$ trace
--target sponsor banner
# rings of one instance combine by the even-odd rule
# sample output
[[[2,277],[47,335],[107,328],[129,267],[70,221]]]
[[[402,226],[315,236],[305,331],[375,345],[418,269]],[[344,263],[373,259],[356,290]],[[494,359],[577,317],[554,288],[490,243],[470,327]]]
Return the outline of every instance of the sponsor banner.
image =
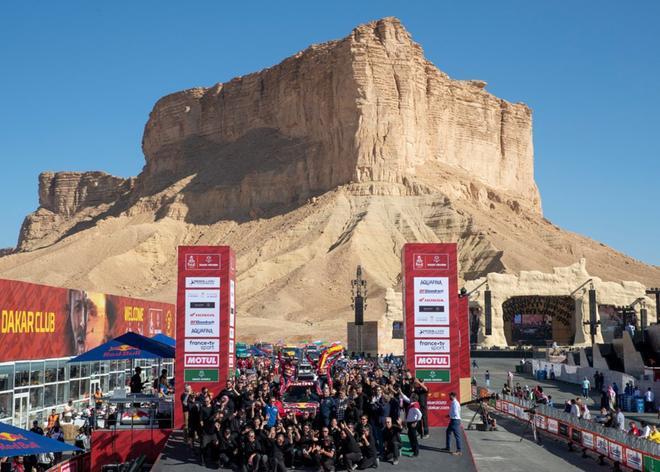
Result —
[[[207,339],[197,338],[195,339],[185,339],[184,345],[184,349],[185,353],[220,353],[220,343],[218,339]]]
[[[174,305],[75,289],[67,289],[16,281],[0,279],[0,338],[2,342],[0,353],[0,362],[76,356],[92,349],[128,331],[132,331],[148,337],[161,333],[175,338]]]
[[[230,308],[235,311],[233,295],[235,290],[235,256],[229,246],[178,246],[176,353],[175,372],[175,391],[183,391],[185,382],[195,382],[195,391],[207,386],[213,392],[221,391],[227,378],[233,376],[234,356],[230,351],[230,337],[233,341],[236,334],[233,322],[230,326]],[[174,412],[174,421],[176,429],[183,426],[183,412],[178,407]]]
[[[416,377],[425,381],[426,382],[450,382],[450,370],[426,369],[416,369]]]
[[[234,341],[235,340],[231,339],[229,341],[229,352],[230,354],[234,354]]]
[[[211,288],[220,289],[220,277],[185,277],[185,288]]]
[[[548,429],[547,428],[547,424],[546,417],[541,415],[536,414],[538,415],[535,415],[535,421],[537,428],[544,430]]]
[[[595,449],[594,437],[593,434],[585,431],[583,431],[582,434],[582,445],[587,448],[591,449]]]
[[[229,297],[230,317],[230,327],[234,327],[235,325],[235,284],[234,280],[230,280],[230,293]]]
[[[185,290],[185,337],[220,337],[220,290]]]
[[[219,367],[219,354],[193,354],[185,353],[184,356],[184,367]]]
[[[414,277],[414,325],[449,325],[449,300],[448,277]]]
[[[547,422],[548,424],[548,431],[555,434],[558,434],[559,428],[558,421],[552,418],[548,418]]]
[[[607,456],[609,452],[608,443],[608,441],[603,437],[599,436],[595,436],[596,440],[596,451],[603,455]]]
[[[422,254],[418,253],[413,255],[413,262],[415,270],[449,270],[449,259],[447,254]]]
[[[425,368],[438,367],[445,368],[450,367],[450,355],[433,355],[415,354],[415,368]],[[476,389],[475,391],[475,397],[476,395]]]
[[[185,382],[217,382],[219,377],[217,369],[184,369],[184,378]]]
[[[414,334],[415,338],[449,338],[450,328],[448,327],[420,327],[416,326],[414,329]]]
[[[660,471],[660,458],[656,458],[651,456],[644,455],[643,460],[643,470],[646,472],[646,471],[651,472],[655,472]]]
[[[613,460],[618,462],[622,462],[623,460],[623,449],[621,445],[617,443],[610,441],[608,441],[609,445],[609,457]]]
[[[206,270],[220,270],[221,266],[219,254],[188,254],[185,259],[185,270],[189,271]]]
[[[571,428],[571,440],[579,444],[581,443],[581,436],[582,432],[579,429],[575,428]]]
[[[502,411],[503,409],[502,405],[502,401],[500,400],[496,400],[496,409]],[[475,396],[476,398],[476,395]]]
[[[415,347],[415,352],[420,353],[450,353],[450,341],[447,339],[443,340],[437,339],[415,339],[414,345]]]
[[[459,400],[466,401],[470,392],[461,390],[462,378],[469,379],[469,329],[462,333],[461,313],[467,310],[467,303],[459,304],[458,291],[457,247],[455,243],[406,243],[402,251],[402,273],[403,291],[405,364],[410,371],[422,372],[428,387],[429,425],[435,427],[448,425],[449,401],[449,393],[453,391],[458,394]]]
[[[559,430],[559,435],[566,437],[569,437],[569,428],[568,424],[564,423],[559,423],[558,432]]]
[[[637,470],[641,471],[643,465],[642,458],[642,454],[637,451],[632,449],[626,448],[625,451],[625,457],[626,465],[633,470]]]

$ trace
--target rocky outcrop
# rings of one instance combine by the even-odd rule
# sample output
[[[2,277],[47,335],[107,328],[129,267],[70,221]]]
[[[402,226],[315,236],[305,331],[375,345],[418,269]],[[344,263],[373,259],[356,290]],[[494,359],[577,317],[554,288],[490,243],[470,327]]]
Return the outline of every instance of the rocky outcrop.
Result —
[[[485,82],[452,80],[424,58],[422,49],[396,19],[390,18],[357,27],[346,39],[313,46],[271,68],[207,88],[196,88],[166,96],[156,104],[146,125],[143,142],[146,165],[140,181],[143,194],[159,191],[176,180],[193,173],[197,175],[195,191],[204,192],[205,201],[215,201],[219,213],[215,219],[243,210],[257,211],[273,205],[297,203],[351,181],[401,183],[423,172],[429,163],[439,163],[461,169],[502,193],[511,195],[524,207],[540,213],[540,200],[533,176],[533,153],[530,109],[524,105],[508,103],[484,91]]]
[[[26,217],[21,229],[17,248],[22,251],[34,249],[54,242],[77,223],[84,219],[90,219],[101,213],[131,190],[133,179],[125,179],[113,176],[103,172],[45,172],[39,175],[39,209]]]

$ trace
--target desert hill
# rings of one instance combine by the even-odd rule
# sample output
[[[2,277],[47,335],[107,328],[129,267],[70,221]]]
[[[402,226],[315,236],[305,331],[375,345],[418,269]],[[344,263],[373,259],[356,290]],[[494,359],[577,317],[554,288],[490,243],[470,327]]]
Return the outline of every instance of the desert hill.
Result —
[[[388,18],[357,27],[345,39],[313,46],[268,69],[207,88],[196,88],[166,96],[157,102],[146,125],[142,144],[146,162],[140,175],[126,180],[100,172],[43,173],[39,180],[39,209],[25,218],[16,252],[0,258],[0,277],[175,301],[175,246],[182,244],[230,244],[238,253],[239,334],[251,338],[345,337],[345,322],[350,316],[349,282],[360,263],[370,284],[367,318],[383,315],[385,290],[399,284],[401,246],[408,241],[459,241],[462,278],[472,279],[490,272],[516,272],[522,269],[548,270],[587,257],[589,272],[607,280],[636,280],[649,285],[660,285],[660,269],[635,260],[590,239],[562,230],[543,218],[539,194],[533,177],[532,111],[524,104],[512,104],[487,93],[484,81],[454,81],[424,58],[422,49],[396,19]]]

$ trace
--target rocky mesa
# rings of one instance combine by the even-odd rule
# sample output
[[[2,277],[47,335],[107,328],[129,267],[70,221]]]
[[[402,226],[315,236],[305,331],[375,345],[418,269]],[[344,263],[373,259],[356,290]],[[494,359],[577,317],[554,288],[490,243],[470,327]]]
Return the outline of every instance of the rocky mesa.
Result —
[[[586,257],[592,273],[608,280],[636,280],[651,284],[660,282],[660,269],[643,264],[587,238],[562,231],[542,217],[541,202],[535,181],[531,110],[522,103],[510,103],[489,93],[481,80],[453,80],[426,59],[421,48],[396,18],[387,18],[356,27],[345,39],[312,46],[272,67],[207,88],[195,88],[169,95],[156,102],[145,127],[142,146],[145,157],[144,170],[135,178],[123,179],[98,172],[41,174],[39,182],[40,207],[23,224],[16,253],[0,257],[0,276],[174,301],[176,244],[230,244],[237,250],[240,275],[238,289],[244,333],[259,336],[264,329],[280,336],[303,336],[320,328],[332,329],[338,339],[345,336],[344,323],[350,314],[349,281],[360,263],[373,283],[371,313],[382,316],[386,291],[398,285],[400,248],[406,241],[459,241],[463,279],[523,269],[547,270]]]

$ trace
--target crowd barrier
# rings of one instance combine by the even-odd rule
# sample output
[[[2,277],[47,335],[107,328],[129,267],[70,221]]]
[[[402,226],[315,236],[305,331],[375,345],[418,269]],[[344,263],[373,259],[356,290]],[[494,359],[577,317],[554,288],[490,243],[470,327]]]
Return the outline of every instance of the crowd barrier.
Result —
[[[533,414],[536,429],[574,445],[593,452],[600,456],[608,458],[617,465],[623,465],[633,470],[648,472],[660,472],[660,445],[645,439],[630,435],[625,432],[605,427],[593,421],[580,419],[561,410],[543,405],[537,404],[511,396],[501,395],[496,399],[489,400],[490,405],[498,411],[525,422],[530,423],[531,413],[525,410],[535,409]],[[485,396],[482,388],[473,387],[472,392],[475,398]]]

